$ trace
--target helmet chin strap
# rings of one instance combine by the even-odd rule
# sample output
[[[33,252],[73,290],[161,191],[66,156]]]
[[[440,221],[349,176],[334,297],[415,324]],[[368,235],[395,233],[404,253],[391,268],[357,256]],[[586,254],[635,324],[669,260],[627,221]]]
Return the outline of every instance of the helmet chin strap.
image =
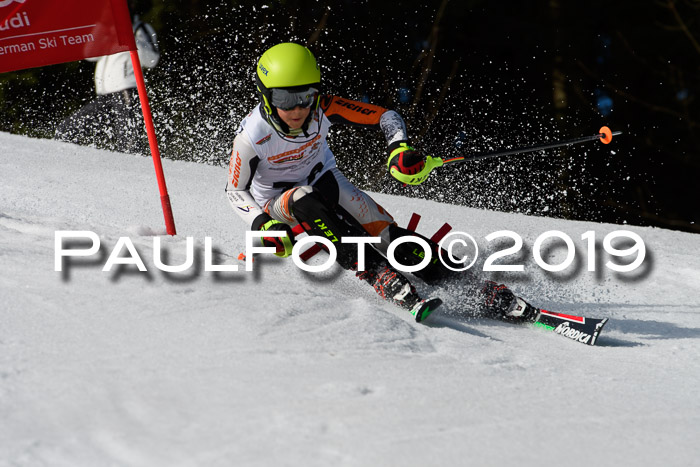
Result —
[[[305,137],[309,137],[309,133],[307,131],[311,123],[312,118],[316,110],[313,110],[309,112],[309,114],[302,125],[301,129]]]

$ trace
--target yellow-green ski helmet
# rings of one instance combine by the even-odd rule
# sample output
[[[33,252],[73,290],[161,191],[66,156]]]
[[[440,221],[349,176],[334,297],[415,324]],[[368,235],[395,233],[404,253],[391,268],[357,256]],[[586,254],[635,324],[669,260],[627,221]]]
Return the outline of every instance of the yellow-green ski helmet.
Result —
[[[303,91],[312,88],[316,91],[309,116],[302,127],[302,131],[307,134],[308,127],[318,106],[321,74],[317,61],[309,49],[296,43],[281,43],[270,48],[263,53],[257,62],[255,82],[263,105],[263,112],[271,125],[286,135],[290,135],[289,127],[278,117],[277,109],[273,104],[273,89],[281,89],[292,92]]]

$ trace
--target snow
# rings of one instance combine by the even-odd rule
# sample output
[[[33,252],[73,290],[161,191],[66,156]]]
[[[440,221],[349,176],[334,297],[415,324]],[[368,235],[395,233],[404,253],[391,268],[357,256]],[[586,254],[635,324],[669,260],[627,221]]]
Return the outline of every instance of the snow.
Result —
[[[396,196],[375,196],[405,226],[414,210],[423,216],[418,231],[430,235],[445,222],[474,236],[484,248],[488,233],[506,229],[520,234],[526,247],[504,261],[525,264],[525,272],[494,274],[532,302],[553,310],[611,318],[596,347],[585,346],[543,330],[457,315],[458,304],[450,301],[424,325],[415,323],[407,313],[379,299],[351,274],[332,270],[316,276],[301,272],[290,260],[260,257],[250,273],[236,257],[245,249],[245,228],[230,208],[224,194],[226,168],[163,160],[178,236],[161,238],[166,264],[184,264],[186,236],[195,238],[195,266],[182,274],[160,272],[153,263],[153,234],[165,233],[152,159],[0,133],[0,466],[231,466],[260,466],[591,465],[698,465],[700,418],[700,236],[654,228],[588,223],[485,211]],[[606,255],[600,247],[596,272],[588,272],[582,233],[594,230],[599,244],[614,230],[630,230],[643,237],[648,255],[639,271],[618,274],[605,267]],[[534,262],[531,251],[537,237],[550,229],[567,233],[577,246],[575,264],[561,273],[545,273]],[[63,272],[54,271],[55,231],[97,232],[102,243],[99,256],[65,260]],[[131,239],[149,272],[130,266],[101,270],[120,237]],[[214,273],[204,267],[204,237],[212,237],[216,264],[239,265],[239,272]],[[551,249],[550,263],[562,262],[566,251]],[[483,267],[485,249],[476,267]]]

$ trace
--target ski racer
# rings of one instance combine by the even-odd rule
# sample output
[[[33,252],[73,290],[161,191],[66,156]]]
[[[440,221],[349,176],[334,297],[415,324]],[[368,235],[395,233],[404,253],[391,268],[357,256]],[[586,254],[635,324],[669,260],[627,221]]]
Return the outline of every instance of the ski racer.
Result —
[[[291,254],[294,242],[293,225],[300,224],[306,233],[331,239],[336,247],[338,264],[346,270],[356,271],[359,278],[373,286],[379,295],[410,311],[420,323],[435,309],[420,297],[407,277],[393,268],[385,258],[389,244],[397,238],[408,235],[421,236],[397,225],[392,216],[366,193],[355,186],[340,172],[326,139],[330,126],[336,123],[380,130],[386,139],[388,157],[387,166],[391,174],[401,182],[421,183],[427,179],[432,169],[422,154],[410,145],[405,123],[397,112],[374,105],[322,93],[320,67],[310,50],[296,43],[280,43],[261,54],[256,66],[255,81],[260,102],[241,122],[234,140],[228,171],[227,197],[235,211],[251,230],[287,232],[286,237],[263,237],[263,245],[276,247],[278,256],[285,257]],[[479,284],[471,278],[467,285],[480,291],[484,306],[508,319],[524,319],[533,309],[504,286],[489,282]],[[436,260],[413,275],[430,284],[438,284],[455,273]],[[341,237],[377,236],[382,241],[365,248],[365,268],[360,272],[357,265],[358,245],[339,242]],[[393,254],[401,264],[414,265],[421,262],[410,243],[401,243]],[[432,248],[433,257],[437,259],[438,245],[423,236]]]

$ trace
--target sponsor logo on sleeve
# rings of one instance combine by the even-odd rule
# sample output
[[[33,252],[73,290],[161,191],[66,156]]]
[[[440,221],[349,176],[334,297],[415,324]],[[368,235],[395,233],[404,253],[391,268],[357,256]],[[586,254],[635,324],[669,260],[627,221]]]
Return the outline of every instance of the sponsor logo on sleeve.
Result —
[[[358,103],[354,102],[349,102],[342,99],[337,99],[336,102],[337,104],[346,108],[353,111],[360,113],[364,115],[370,115],[378,112],[377,110],[368,108],[363,106]]]
[[[227,191],[227,195],[229,199],[232,203],[240,203],[244,202],[244,198],[241,194],[241,192],[233,191]]]
[[[236,150],[235,162],[233,156],[229,165],[229,175],[232,176],[232,183],[235,188],[237,188],[239,183],[240,174],[241,166],[241,162],[240,153]]]

